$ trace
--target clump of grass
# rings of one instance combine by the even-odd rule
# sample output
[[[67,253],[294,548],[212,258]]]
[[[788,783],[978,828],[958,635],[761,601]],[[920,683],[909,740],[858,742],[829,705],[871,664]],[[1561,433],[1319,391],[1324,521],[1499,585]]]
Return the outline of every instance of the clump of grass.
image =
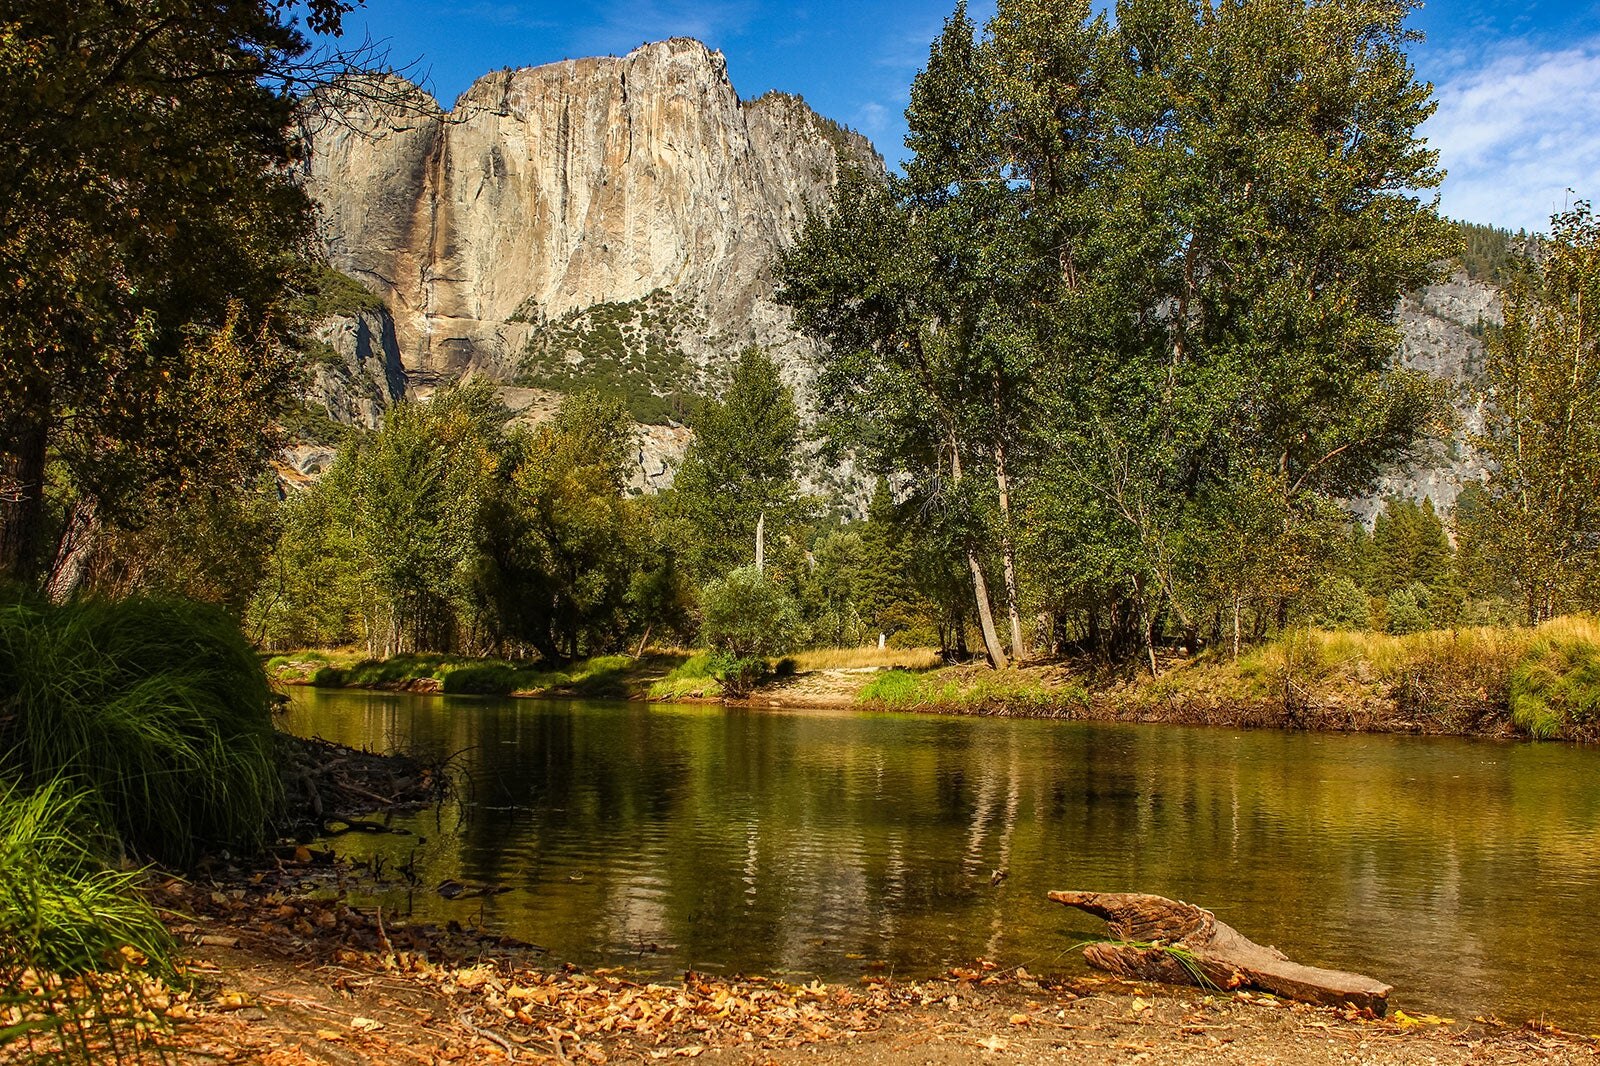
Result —
[[[634,659],[626,655],[596,656],[578,664],[570,673],[570,680],[565,687],[578,696],[599,699],[624,699],[630,695],[628,679],[635,665]]]
[[[1050,716],[1065,716],[1088,702],[1087,690],[1078,682],[1053,679],[1034,671],[1010,669],[1002,671],[945,670],[922,672],[891,670],[878,674],[856,698],[859,703],[886,709],[935,709],[984,714],[1003,715],[1020,712]]]
[[[130,851],[180,865],[189,863],[207,846],[249,849],[259,844],[282,795],[275,761],[268,685],[258,658],[230,618],[219,609],[199,604],[136,599],[113,603],[93,601],[59,607],[21,603],[0,604],[0,774],[26,789],[40,789],[60,778],[82,790],[103,825]]]
[[[425,679],[442,679],[449,671],[463,666],[478,665],[476,660],[437,654],[418,653],[398,655],[384,659],[367,659],[351,665],[345,670],[343,684],[352,687],[394,687]]]
[[[0,784],[0,1058],[9,1059],[7,1048],[21,1053],[22,1061],[54,1059],[87,1063],[122,1061],[149,1043],[143,993],[149,982],[171,978],[174,944],[162,921],[137,890],[138,874],[110,869],[99,855],[104,842],[94,828],[90,798],[59,781],[51,781],[32,791]]]
[[[868,646],[849,648],[824,648],[798,652],[792,656],[800,672],[831,669],[894,668],[906,670],[930,669],[941,665],[942,661],[939,650],[931,648],[900,648]]]
[[[1508,703],[1513,722],[1535,739],[1550,739],[1590,726],[1600,714],[1600,644],[1586,636],[1553,633],[1536,639],[1510,674]]]
[[[442,690],[448,694],[507,696],[518,686],[518,672],[508,665],[495,663],[454,668],[446,673],[442,682]]]
[[[669,672],[665,677],[651,685],[648,691],[649,698],[653,700],[668,700],[694,698],[709,698],[721,695],[722,685],[715,675],[717,665],[711,652],[701,652],[692,656]]]
[[[913,707],[918,705],[925,697],[923,679],[918,675],[906,670],[895,669],[878,673],[857,697],[859,702],[878,704],[888,707]]]
[[[24,960],[29,967],[68,977],[101,967],[128,947],[165,972],[170,966],[174,943],[158,916],[138,892],[138,874],[109,869],[100,857],[104,842],[97,839],[89,798],[60,781],[51,781],[34,791],[0,785],[0,973]]]

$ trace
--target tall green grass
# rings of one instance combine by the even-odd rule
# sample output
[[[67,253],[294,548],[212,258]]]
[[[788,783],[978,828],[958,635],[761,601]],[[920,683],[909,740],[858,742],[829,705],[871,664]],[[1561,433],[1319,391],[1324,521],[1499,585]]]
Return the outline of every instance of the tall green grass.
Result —
[[[104,861],[86,795],[59,782],[50,782],[34,792],[0,784],[0,980],[23,958],[30,967],[69,977],[99,968],[129,947],[164,972],[169,970],[173,947],[171,938],[155,911],[138,893],[139,874],[111,869]]]
[[[59,607],[26,603],[0,604],[0,776],[34,790],[60,779],[84,791],[102,824],[129,851],[170,863],[189,864],[207,847],[257,847],[280,800],[281,784],[275,763],[268,685],[258,659],[231,619],[217,608],[189,603],[130,599],[114,603],[93,601]]]
[[[147,978],[170,979],[174,942],[156,913],[137,891],[138,874],[112,870],[100,856],[101,840],[87,795],[54,780],[33,791],[0,784],[0,1059],[7,1061],[56,1061],[94,1063],[128,1060],[150,1044],[149,1016],[144,999]]]
[[[1510,673],[1509,706],[1514,723],[1535,739],[1549,739],[1591,727],[1600,715],[1600,644],[1582,635],[1554,634],[1535,641]]]
[[[705,698],[721,695],[723,690],[722,684],[715,676],[716,666],[713,655],[708,652],[699,652],[677,665],[662,678],[649,685],[648,697],[653,700],[669,701],[674,699]]]

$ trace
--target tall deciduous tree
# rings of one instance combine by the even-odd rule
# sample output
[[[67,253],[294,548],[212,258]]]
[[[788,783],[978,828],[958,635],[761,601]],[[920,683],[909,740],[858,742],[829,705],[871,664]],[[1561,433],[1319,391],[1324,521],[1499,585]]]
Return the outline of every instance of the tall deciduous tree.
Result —
[[[995,121],[996,101],[964,4],[947,21],[912,89],[907,146],[915,152],[903,175],[878,182],[858,175],[840,182],[831,213],[815,217],[784,262],[782,297],[795,308],[800,325],[825,345],[819,395],[835,429],[883,470],[914,474],[960,533],[987,655],[1002,667],[1008,658],[997,630],[983,557],[991,545],[976,478],[993,476],[999,517],[994,544],[1001,558],[1014,653],[1023,645],[1010,512],[1009,450],[1023,416],[1031,348],[1015,320],[1026,305],[1030,258],[1018,256],[1017,197],[1007,180]]]
[[[670,595],[670,567],[663,588],[634,587],[638,535],[628,501],[623,498],[632,430],[621,403],[587,390],[566,397],[552,420],[511,437],[509,477],[495,496],[494,515],[485,528],[483,560],[478,582],[479,595],[492,609],[495,630],[507,640],[534,646],[548,659],[572,658],[614,647],[626,631],[631,592]],[[670,614],[670,604],[651,603],[656,610]]]
[[[44,498],[47,462],[59,459],[82,527],[91,515],[110,519],[152,497],[151,486],[234,480],[262,466],[272,447],[270,419],[296,368],[283,344],[285,298],[305,276],[312,233],[310,203],[290,172],[299,150],[293,136],[293,80],[309,47],[286,4],[271,0],[131,2],[15,0],[0,20],[0,290],[0,577],[34,581],[52,564]],[[314,0],[306,8],[312,32],[336,32],[349,3]]]
[[[1420,193],[1438,184],[1435,156],[1415,134],[1433,105],[1406,60],[1406,0],[1122,0],[1109,24],[1084,3],[1003,0],[981,43],[959,7],[914,88],[906,178],[840,183],[831,212],[813,220],[786,264],[784,295],[827,350],[823,398],[903,472],[989,470],[1005,503],[1013,450],[1030,456],[1019,497],[1032,564],[1066,586],[1043,597],[1085,615],[1088,638],[1132,630],[1156,669],[1155,640],[1170,623],[1194,632],[1216,604],[1200,601],[1222,586],[1193,579],[1208,540],[1191,533],[1208,512],[1239,513],[1240,492],[1276,495],[1249,509],[1281,520],[1238,524],[1262,535],[1248,550],[1265,554],[1324,523],[1328,503],[1364,491],[1382,465],[1406,454],[1436,407],[1437,395],[1396,366],[1398,295],[1430,279],[1455,236]],[[987,607],[978,553],[971,562],[980,613]]]
[[[1489,337],[1487,366],[1486,433],[1480,443],[1497,465],[1488,482],[1488,504],[1479,509],[1473,540],[1495,544],[1499,563],[1522,600],[1528,622],[1535,623],[1577,603],[1592,603],[1595,589],[1591,570],[1600,555],[1600,224],[1587,201],[1553,217],[1551,232],[1534,257],[1524,257],[1505,295],[1505,325]]]

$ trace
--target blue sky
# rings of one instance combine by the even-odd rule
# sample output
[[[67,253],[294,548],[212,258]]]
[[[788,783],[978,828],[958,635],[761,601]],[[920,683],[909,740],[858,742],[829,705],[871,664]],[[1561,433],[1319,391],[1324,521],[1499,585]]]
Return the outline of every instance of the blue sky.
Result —
[[[796,0],[614,0],[603,4],[518,0],[470,0],[457,6],[413,0],[373,0],[346,19],[349,33],[387,40],[397,66],[412,62],[446,107],[480,74],[504,66],[528,66],[578,56],[625,53],[643,42],[676,35],[695,36],[726,54],[732,83],[743,97],[777,89],[802,94],[819,112],[866,133],[892,164],[901,157],[908,86],[955,0]],[[1600,0],[1433,0],[1414,14],[1411,24],[1428,37],[1411,52],[1420,77],[1435,83],[1441,109],[1424,130],[1451,174],[1442,190],[1442,209],[1456,217],[1517,228],[1544,229],[1551,213],[1575,195],[1600,198]],[[993,3],[973,0],[973,16],[984,18]]]

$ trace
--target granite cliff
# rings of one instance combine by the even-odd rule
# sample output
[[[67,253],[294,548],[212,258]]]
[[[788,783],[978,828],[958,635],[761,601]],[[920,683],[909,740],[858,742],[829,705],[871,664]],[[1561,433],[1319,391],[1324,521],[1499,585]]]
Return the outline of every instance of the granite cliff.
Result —
[[[774,94],[742,102],[728,79],[724,58],[697,41],[679,38],[643,46],[625,56],[571,60],[534,68],[493,72],[476,81],[448,111],[404,84],[391,83],[393,101],[355,94],[339,102],[342,118],[313,135],[307,183],[324,210],[329,261],[378,292],[391,310],[399,359],[413,384],[431,384],[473,372],[558,389],[595,378],[625,384],[637,416],[665,422],[674,396],[693,391],[746,344],[763,344],[798,378],[811,352],[773,300],[772,254],[795,236],[810,206],[823,202],[844,161],[873,168],[883,165],[866,140],[820,117],[796,97]]]
[[[640,428],[636,488],[666,486],[690,435],[679,423],[693,395],[714,392],[722,369],[749,343],[766,347],[796,384],[807,379],[814,352],[773,299],[775,253],[796,237],[810,207],[823,203],[843,166],[883,167],[867,140],[818,115],[797,97],[777,93],[742,101],[729,81],[724,58],[693,39],[674,38],[616,57],[580,59],[484,75],[448,109],[398,78],[324,101],[338,117],[314,130],[304,178],[323,210],[328,260],[381,298],[387,311],[328,322],[323,339],[338,358],[324,357],[309,398],[338,421],[374,426],[388,402],[471,374],[498,380],[511,407],[530,421],[548,416],[561,392],[594,383],[625,399]],[[1482,365],[1482,326],[1497,316],[1495,289],[1460,273],[1402,301],[1403,362],[1444,378],[1452,392],[1460,428],[1427,458],[1384,479],[1373,498],[1353,505],[1369,521],[1388,495],[1432,498],[1443,510],[1483,468],[1465,438],[1482,424],[1470,388]]]

